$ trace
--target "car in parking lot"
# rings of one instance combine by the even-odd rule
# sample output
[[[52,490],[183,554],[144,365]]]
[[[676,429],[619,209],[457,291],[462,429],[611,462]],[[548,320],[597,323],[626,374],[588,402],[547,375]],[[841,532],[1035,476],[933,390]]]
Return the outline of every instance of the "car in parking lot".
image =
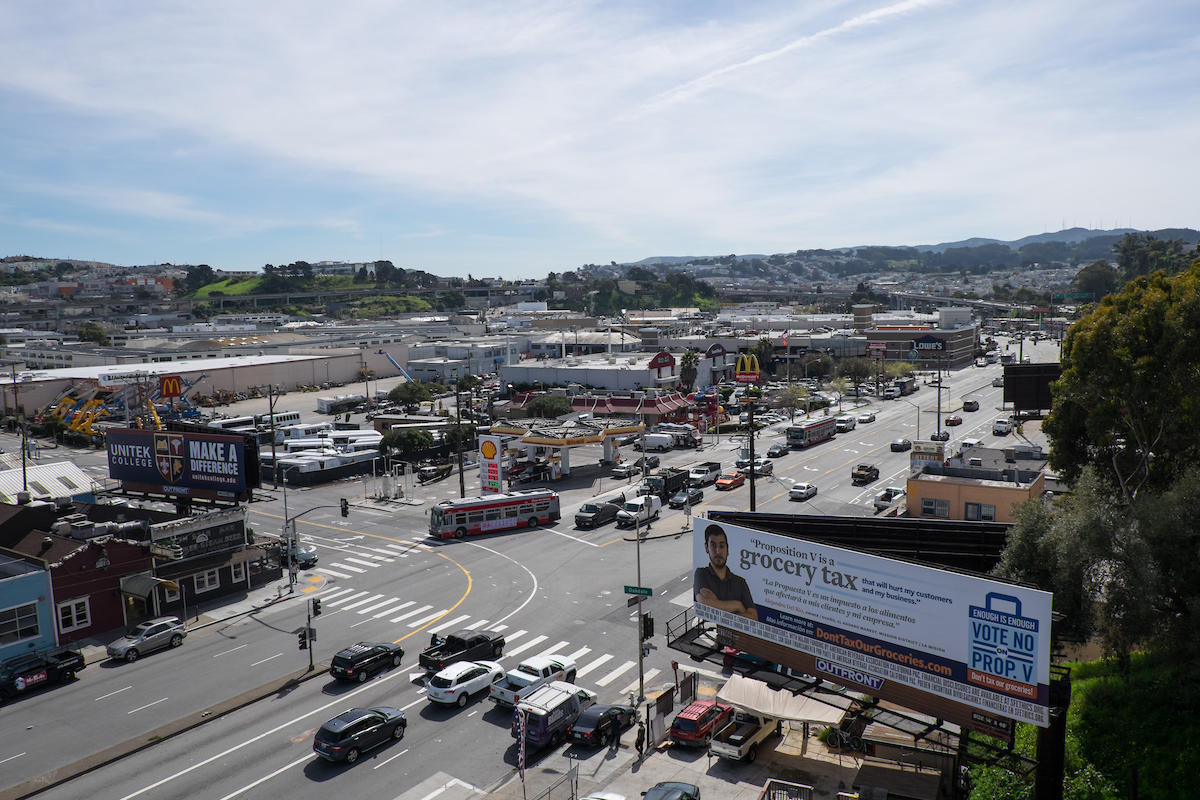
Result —
[[[116,640],[107,646],[107,653],[109,657],[130,662],[137,660],[141,655],[163,648],[180,646],[187,634],[186,627],[176,616],[166,616],[148,620],[128,630],[125,636]]]
[[[636,718],[636,710],[630,705],[612,705],[594,704],[585,709],[568,729],[567,736],[569,741],[586,746],[597,746],[602,747],[610,744],[611,737],[619,738],[622,731],[631,726]]]
[[[732,718],[734,707],[712,700],[695,700],[679,712],[674,719],[668,732],[669,739],[676,744],[687,746],[707,746],[713,734]]]
[[[726,470],[716,481],[716,488],[719,490],[728,490],[744,485],[746,478],[742,472],[735,470]]]
[[[891,452],[901,452],[909,450],[912,448],[912,441],[906,438],[897,438],[892,441],[890,446]]]
[[[388,668],[400,666],[404,653],[403,649],[398,645],[387,643],[373,643],[361,642],[337,652],[331,661],[330,674],[338,680],[348,682],[365,682],[369,676]]]
[[[790,451],[787,445],[781,444],[773,444],[768,450],[766,455],[770,458],[777,458],[788,454]]]
[[[691,487],[682,489],[672,496],[668,502],[669,508],[682,508],[685,506],[691,506],[703,501],[704,497],[703,490],[697,487]]]
[[[701,800],[701,794],[698,786],[682,782],[669,781],[659,783],[642,794],[643,800]]]
[[[808,483],[795,483],[789,491],[789,500],[806,500],[817,495],[817,488],[814,484]]]
[[[431,702],[439,704],[465,706],[472,695],[489,691],[492,684],[505,677],[505,669],[499,663],[487,661],[462,661],[448,666],[430,678],[426,691],[426,697]]]
[[[343,761],[354,764],[362,753],[388,742],[403,738],[406,728],[406,719],[403,711],[389,706],[367,709],[356,708],[346,711],[322,725],[314,737],[313,750],[321,757],[331,761]]]
[[[950,416],[945,418],[944,423],[947,426],[955,426],[963,424],[963,418],[955,415]]]
[[[876,416],[874,412],[863,412],[858,415],[857,420],[860,423],[871,423],[876,421]]]

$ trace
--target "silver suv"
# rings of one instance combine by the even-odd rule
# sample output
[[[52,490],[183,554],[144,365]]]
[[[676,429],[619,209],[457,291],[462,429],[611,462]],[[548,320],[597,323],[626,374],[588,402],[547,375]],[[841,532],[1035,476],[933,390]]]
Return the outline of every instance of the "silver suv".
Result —
[[[107,646],[107,655],[112,658],[122,658],[128,662],[135,661],[143,654],[167,647],[176,647],[181,644],[187,632],[183,623],[175,616],[157,618],[146,621],[129,630],[125,636]]]

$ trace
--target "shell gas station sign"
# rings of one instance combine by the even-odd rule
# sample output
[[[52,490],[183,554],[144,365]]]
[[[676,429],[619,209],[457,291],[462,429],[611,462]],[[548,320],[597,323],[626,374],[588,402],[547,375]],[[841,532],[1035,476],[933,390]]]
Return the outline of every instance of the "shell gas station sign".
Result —
[[[495,436],[481,436],[479,440],[479,455],[481,490],[482,495],[503,493],[503,467],[502,463],[503,453],[502,444],[500,438]]]

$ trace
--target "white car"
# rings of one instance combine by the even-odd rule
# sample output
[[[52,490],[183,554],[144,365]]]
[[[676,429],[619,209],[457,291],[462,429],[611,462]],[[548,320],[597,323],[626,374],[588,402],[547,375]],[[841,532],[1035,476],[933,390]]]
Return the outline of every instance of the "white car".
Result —
[[[1010,434],[1013,430],[1013,424],[1011,420],[1005,418],[994,420],[992,428],[993,435],[1002,436]]]
[[[428,683],[426,694],[429,701],[439,704],[465,706],[471,695],[489,691],[492,684],[502,679],[506,671],[499,663],[487,661],[471,662],[465,661],[452,664],[433,676]]]
[[[875,413],[871,412],[866,412],[858,414],[857,421],[860,423],[871,423],[876,421],[876,417]]]
[[[815,496],[817,493],[817,487],[809,483],[796,483],[789,491],[789,498],[792,500],[805,500]]]

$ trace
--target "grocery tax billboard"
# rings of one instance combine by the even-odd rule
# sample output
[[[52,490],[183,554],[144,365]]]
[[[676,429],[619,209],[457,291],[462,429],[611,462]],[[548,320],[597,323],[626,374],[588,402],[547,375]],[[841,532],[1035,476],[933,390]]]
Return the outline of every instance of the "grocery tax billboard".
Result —
[[[984,711],[961,723],[990,732],[1003,729],[1007,717],[1045,727],[1049,722],[1051,593],[983,578],[924,566],[720,522],[697,520],[694,529],[694,613],[729,630],[736,645],[739,632],[767,644],[763,653],[741,648],[804,672],[952,719],[958,706]],[[937,699],[949,701],[943,714]]]
[[[238,436],[129,429],[116,429],[106,432],[106,442],[110,477],[123,482],[162,486],[166,489],[173,488],[207,489],[228,492],[241,492],[246,490],[246,458],[244,437]]]

